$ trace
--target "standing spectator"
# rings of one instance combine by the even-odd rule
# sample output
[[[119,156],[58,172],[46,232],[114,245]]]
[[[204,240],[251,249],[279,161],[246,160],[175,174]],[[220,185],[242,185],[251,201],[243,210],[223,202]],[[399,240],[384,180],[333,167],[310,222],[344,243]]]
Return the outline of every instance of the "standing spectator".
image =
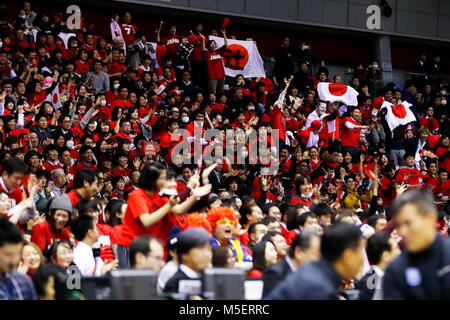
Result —
[[[203,28],[203,24],[199,22],[193,25],[193,29],[188,37],[189,43],[195,46],[189,57],[190,61],[191,71],[194,82],[204,88],[206,83],[205,82],[205,76],[206,64],[203,58],[202,53],[202,44],[207,38],[202,34]]]
[[[276,60],[276,64],[273,71],[273,76],[272,78],[275,86],[279,88],[283,86],[283,79],[288,78],[294,74],[294,65],[291,58],[292,56],[290,46],[290,39],[286,36],[282,41],[275,54]]]
[[[218,95],[223,93],[224,82],[225,78],[225,71],[222,57],[228,45],[228,41],[226,35],[225,30],[221,30],[224,38],[224,44],[221,48],[217,48],[217,43],[213,40],[208,41],[205,46],[205,39],[203,39],[203,53],[207,64],[208,76],[208,85],[210,93],[218,94]]]

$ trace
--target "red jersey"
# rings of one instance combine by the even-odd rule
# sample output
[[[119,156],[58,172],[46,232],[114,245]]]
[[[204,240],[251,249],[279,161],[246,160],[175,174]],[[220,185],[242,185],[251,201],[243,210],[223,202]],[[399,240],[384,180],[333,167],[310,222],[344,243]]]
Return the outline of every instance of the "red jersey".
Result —
[[[163,206],[169,201],[167,198],[162,198],[157,192],[151,197],[142,189],[137,189],[130,193],[127,203],[127,208],[124,216],[123,223],[124,226],[122,235],[118,240],[118,244],[128,247],[133,239],[139,235],[150,234],[156,237],[163,239],[168,237],[168,234],[162,235],[163,225],[168,223],[169,218],[168,215],[150,227],[144,227],[139,217],[144,214],[151,214]]]
[[[54,170],[59,169],[63,169],[63,166],[58,162],[56,162],[56,165],[48,161],[50,160],[47,160],[43,162],[43,165],[47,171],[51,173]]]
[[[58,232],[54,234],[51,230],[50,225],[48,221],[44,221],[44,222],[37,224],[33,229],[31,236],[31,241],[35,243],[42,251],[49,249],[55,240],[63,240],[70,241],[70,234],[68,228],[65,227]]]
[[[207,64],[208,76],[209,80],[221,79],[225,78],[225,73],[223,61],[222,56],[225,51],[225,46],[222,46],[222,47],[215,51],[203,51],[204,56]]]
[[[131,45],[134,42],[135,38],[135,34],[137,30],[137,28],[135,25],[131,24],[120,24],[121,32],[122,30],[122,35],[127,46]]]
[[[72,189],[71,191],[67,193],[67,195],[69,198],[71,202],[73,208],[75,208],[78,202],[83,199],[80,194],[75,190],[77,189]]]
[[[122,176],[122,177],[126,176],[128,177],[132,171],[130,168],[124,168],[116,167],[112,172],[112,176]]]
[[[112,61],[112,62],[108,64],[108,74],[123,73],[126,71],[126,66],[117,61]]]
[[[73,168],[75,175],[81,170],[84,169],[90,169],[94,171],[97,171],[97,167],[93,164],[91,163],[87,164],[83,161],[78,162]]]
[[[192,52],[189,57],[190,60],[193,61],[199,61],[203,60],[201,48],[202,39],[204,38],[206,42],[207,38],[202,35],[198,35],[190,34],[188,37],[188,39],[189,43],[194,44],[194,48]]]
[[[403,183],[406,176],[408,176],[406,183],[409,185],[418,185],[421,181],[421,175],[420,171],[416,168],[401,167],[398,171],[396,178],[396,180],[398,184],[402,184]]]
[[[10,191],[7,189],[5,183],[4,185],[3,177],[0,177],[0,191],[1,191],[7,194],[10,200],[11,205],[11,209],[23,200],[23,192],[21,188],[19,187],[18,187],[14,190]]]
[[[351,124],[358,126],[362,125],[351,117],[347,117],[345,118],[344,118],[342,123],[343,125],[341,131],[341,137],[340,135],[342,147],[343,146],[358,147],[359,145],[359,136],[361,129],[350,129],[345,126],[345,123],[348,122]]]
[[[75,73],[76,73],[80,75],[86,75],[90,70],[90,66],[87,61],[77,60],[75,62]]]
[[[115,234],[112,227],[106,224],[97,224],[99,235],[98,241],[93,245],[93,248],[100,248],[100,257],[106,265],[107,264],[115,259],[115,256],[112,249],[112,244],[116,244]]]
[[[439,124],[438,120],[432,117],[425,116],[420,119],[419,123],[421,127],[425,127],[429,129],[432,132],[436,131],[435,130],[439,129]]]
[[[276,105],[273,109],[270,114],[271,120],[271,125],[272,129],[278,129],[279,131],[279,139],[283,140],[284,142],[286,139],[286,121],[278,105]]]
[[[181,37],[177,35],[173,35],[173,36],[163,39],[163,42],[165,42],[167,49],[168,55],[173,56],[175,56],[178,48],[181,41]]]

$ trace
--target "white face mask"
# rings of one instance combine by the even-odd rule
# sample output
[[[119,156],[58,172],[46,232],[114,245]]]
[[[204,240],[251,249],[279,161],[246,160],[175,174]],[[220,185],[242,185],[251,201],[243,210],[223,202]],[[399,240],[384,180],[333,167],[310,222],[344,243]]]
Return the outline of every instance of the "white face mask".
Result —
[[[441,104],[445,106],[447,104],[447,100],[443,100],[442,99]]]
[[[115,84],[113,85],[114,89],[116,89],[117,90],[120,86],[120,84]]]
[[[243,158],[247,158],[248,156],[248,152],[247,151],[243,151],[245,152],[241,152],[243,153],[241,154]]]
[[[444,96],[447,94],[447,91],[445,90],[441,90],[440,93],[443,97]]]
[[[100,104],[101,106],[105,106],[106,104],[106,100],[101,100]]]
[[[378,69],[378,64],[373,64],[373,69]]]
[[[73,140],[69,140],[66,142],[66,146],[70,149],[73,149],[74,145],[74,141]]]
[[[185,116],[186,117],[182,117],[182,122],[184,123],[188,123],[189,121],[189,117]]]

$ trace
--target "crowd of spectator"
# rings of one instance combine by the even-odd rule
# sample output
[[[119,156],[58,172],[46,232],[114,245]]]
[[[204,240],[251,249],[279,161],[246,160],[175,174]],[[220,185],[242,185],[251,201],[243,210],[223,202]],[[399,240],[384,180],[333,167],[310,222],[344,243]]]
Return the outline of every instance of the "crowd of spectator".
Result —
[[[293,51],[289,38],[282,39],[272,76],[263,78],[227,77],[222,59],[228,45],[226,29],[209,32],[226,40],[220,49],[198,22],[187,35],[178,35],[176,26],[159,26],[154,47],[155,33],[139,29],[129,12],[113,18],[121,28],[122,37],[94,34],[83,28],[69,31],[61,16],[35,12],[27,1],[12,20],[0,12],[0,299],[55,299],[52,283],[74,266],[82,276],[101,276],[115,269],[151,269],[158,273],[158,293],[178,293],[180,280],[199,278],[203,269],[211,266],[241,269],[248,278],[261,278],[264,282],[263,296],[272,299],[338,299],[338,289],[360,288],[364,298],[379,297],[378,290],[367,292],[364,279],[374,273],[381,278],[390,265],[399,268],[399,251],[417,253],[431,245],[438,246],[448,234],[450,183],[450,111],[447,79],[442,76],[439,56],[429,64],[421,54],[415,78],[404,83],[386,83],[381,90],[374,90],[373,81],[382,80],[382,71],[376,60],[366,67],[358,64],[348,85],[359,93],[357,107],[318,99],[318,82],[343,83],[343,75],[330,75],[326,66],[314,71],[310,45],[302,43]],[[190,155],[176,154],[177,146],[186,139],[194,144],[194,131],[216,128],[233,148],[234,156],[211,161],[194,162],[194,151]],[[381,107],[385,101],[397,105],[407,100],[416,120],[391,130]],[[265,164],[251,156],[251,131],[258,131],[258,142],[276,142],[279,147],[266,150],[280,167],[275,174],[264,174]],[[408,290],[398,274],[386,272],[386,298],[415,298],[414,293],[399,294]],[[217,140],[201,136],[200,151],[217,146]],[[413,237],[404,220],[413,213],[411,225],[419,224]],[[421,298],[436,297],[435,291],[423,291]],[[242,132],[231,138],[225,132],[232,129]],[[428,274],[422,277],[435,285],[435,276]],[[403,212],[408,204],[418,209]],[[279,134],[279,141],[273,141],[275,129]],[[296,278],[282,281],[290,273]],[[297,282],[306,284],[297,290]]]

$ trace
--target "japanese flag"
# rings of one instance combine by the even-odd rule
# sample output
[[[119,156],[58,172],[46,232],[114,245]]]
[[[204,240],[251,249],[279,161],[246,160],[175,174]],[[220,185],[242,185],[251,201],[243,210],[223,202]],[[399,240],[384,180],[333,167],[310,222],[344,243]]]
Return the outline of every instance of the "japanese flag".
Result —
[[[241,73],[245,78],[260,77],[266,77],[266,74],[263,61],[256,45],[254,41],[245,41],[229,39],[227,48],[223,56],[224,67],[226,76],[235,77]],[[224,44],[224,38],[212,36],[208,38],[215,41],[218,48],[222,47]]]
[[[391,131],[392,131],[399,126],[408,124],[408,123],[416,121],[416,118],[413,113],[410,109],[411,104],[404,100],[401,104],[394,105],[389,102],[385,101],[382,106],[380,110],[386,107],[387,111],[385,118]]]
[[[319,82],[317,89],[319,97],[322,101],[337,102],[341,102],[349,106],[356,106],[358,103],[357,97],[359,93],[356,90],[349,86],[341,84],[324,82]]]
[[[51,102],[52,103],[55,110],[59,109],[62,107],[59,90],[59,86],[57,85],[56,85],[52,92],[48,94],[45,101]]]

